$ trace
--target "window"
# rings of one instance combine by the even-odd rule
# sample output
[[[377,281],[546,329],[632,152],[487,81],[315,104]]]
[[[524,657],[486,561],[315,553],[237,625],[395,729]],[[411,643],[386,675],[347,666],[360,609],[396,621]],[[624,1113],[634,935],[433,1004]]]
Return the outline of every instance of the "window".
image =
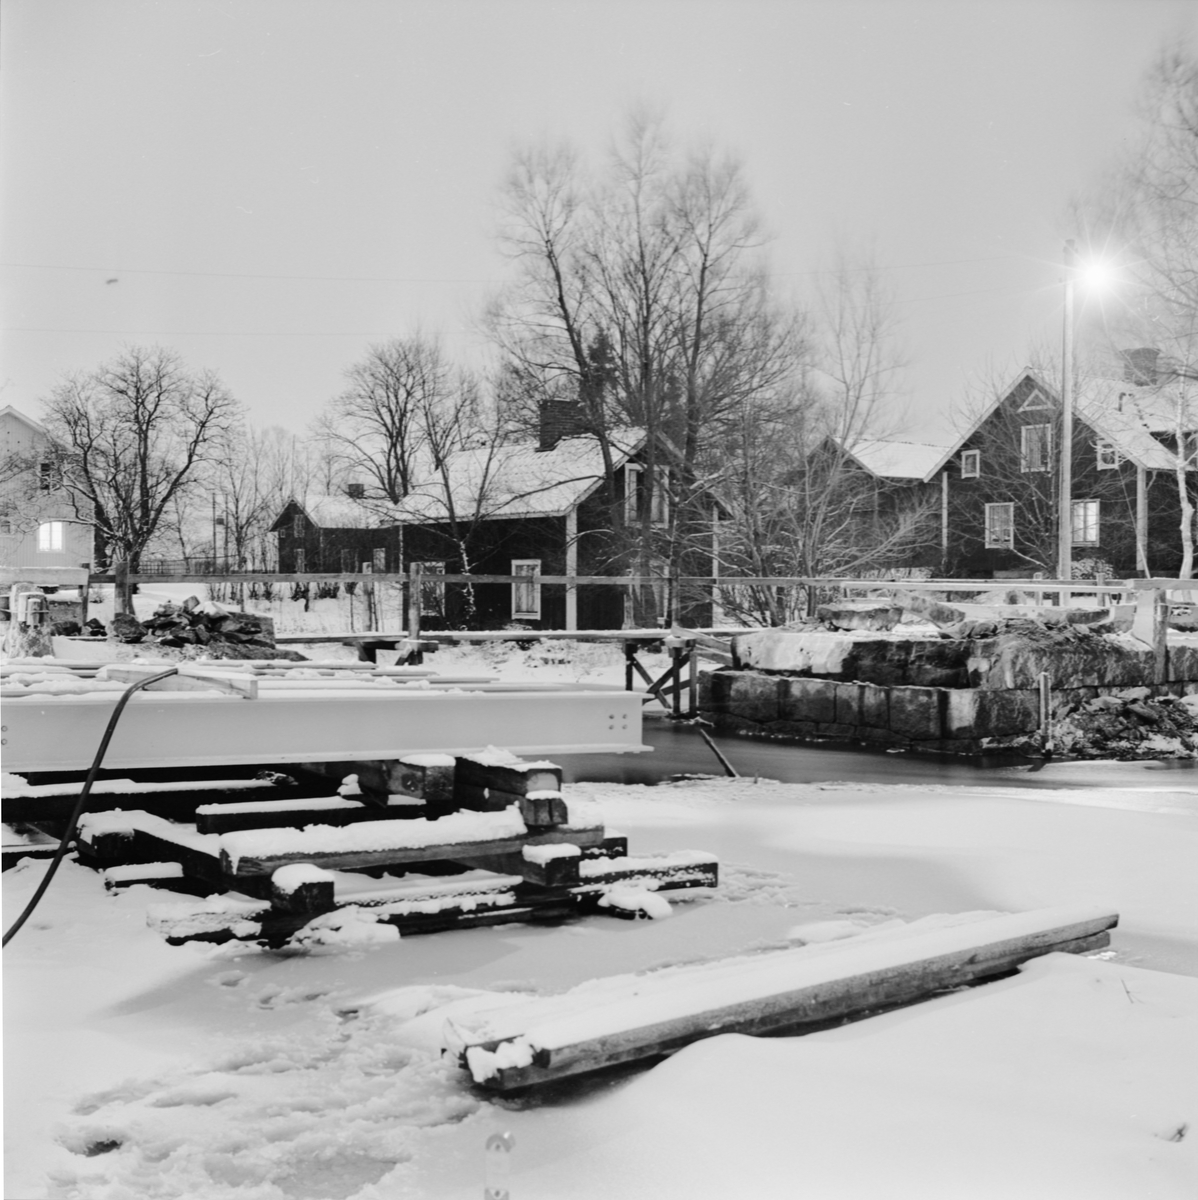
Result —
[[[292,536],[298,538],[303,538],[305,531],[305,520],[302,514],[297,513],[293,516],[292,523]]]
[[[49,491],[55,488],[60,483],[60,477],[54,462],[49,460],[39,462],[38,468],[39,486],[40,491]]]
[[[643,469],[638,465],[629,463],[624,466],[624,518],[627,525],[635,525],[639,518],[639,512],[641,489],[641,477]]]
[[[1052,456],[1052,428],[1049,424],[1022,426],[1021,433],[1021,459],[1020,466],[1022,472],[1043,472],[1051,470]]]
[[[352,482],[347,484],[346,489],[346,493],[349,498],[356,499],[365,499],[365,484],[361,482]]]
[[[377,547],[372,550],[372,570],[376,573],[385,573],[386,569],[386,551],[385,547]]]
[[[1097,444],[1097,469],[1102,470],[1118,469],[1121,464],[1122,459],[1115,445],[1111,441],[1100,440]]]
[[[961,478],[977,478],[980,474],[980,450],[967,450],[962,452],[960,460]]]
[[[421,616],[443,617],[445,613],[445,583],[422,579],[420,590]],[[420,569],[422,576],[439,575],[445,574],[445,564],[442,560],[437,562],[426,561],[413,564]]]
[[[294,553],[295,565],[294,567],[295,573],[305,573],[306,569],[306,556],[305,549],[301,547],[296,549]]]
[[[537,578],[541,572],[541,560],[511,560],[511,573],[515,576],[527,577],[512,584],[512,618],[541,618],[541,586]]]
[[[64,529],[65,523],[61,521],[52,521],[40,524],[38,528],[37,547],[39,552],[61,552],[64,548]]]
[[[985,547],[990,548],[1011,548],[1014,543],[1013,503],[990,503],[985,505]]]
[[[1097,545],[1100,540],[1100,502],[1096,500],[1072,501],[1071,513],[1072,541],[1073,545]]]
[[[1025,411],[1037,409],[1050,409],[1052,405],[1045,393],[1037,387],[1032,389],[1023,404],[1019,406],[1019,411]]]
[[[669,489],[670,473],[668,469],[661,469],[658,474],[653,491],[651,513],[651,522],[655,525],[669,525]]]

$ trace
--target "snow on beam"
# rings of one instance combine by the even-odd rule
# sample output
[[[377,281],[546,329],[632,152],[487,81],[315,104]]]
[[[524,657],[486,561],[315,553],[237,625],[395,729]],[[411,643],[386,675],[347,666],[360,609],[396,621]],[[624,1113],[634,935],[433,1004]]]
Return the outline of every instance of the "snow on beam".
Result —
[[[1008,973],[1030,958],[1055,951],[1082,953],[1106,946],[1118,915],[1099,908],[1078,906],[985,918],[945,928],[900,931],[897,936],[855,939],[818,947],[806,947],[595,983],[557,997],[470,1015],[448,1033],[461,1065],[483,1087],[504,1092],[636,1060],[670,1054],[701,1038],[731,1032],[754,1035],[803,1032],[928,998],[941,991]]]

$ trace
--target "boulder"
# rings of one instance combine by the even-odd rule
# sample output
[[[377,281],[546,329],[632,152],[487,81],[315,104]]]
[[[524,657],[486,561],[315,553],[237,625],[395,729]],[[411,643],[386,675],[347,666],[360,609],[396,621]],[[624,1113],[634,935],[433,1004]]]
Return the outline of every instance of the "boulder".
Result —
[[[889,631],[897,625],[904,609],[896,603],[882,601],[852,600],[820,605],[817,610],[817,618],[836,629],[848,630]]]

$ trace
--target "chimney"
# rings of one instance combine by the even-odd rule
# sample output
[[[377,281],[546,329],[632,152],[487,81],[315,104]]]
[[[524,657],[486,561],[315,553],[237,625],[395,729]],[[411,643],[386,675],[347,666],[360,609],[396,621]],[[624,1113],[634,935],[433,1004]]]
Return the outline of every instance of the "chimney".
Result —
[[[1136,386],[1152,386],[1158,381],[1158,361],[1160,354],[1159,348],[1146,347],[1127,350],[1120,352],[1124,362],[1124,380]]]
[[[544,401],[539,407],[539,450],[546,451],[554,449],[560,440],[567,437],[577,436],[585,432],[585,426],[580,404],[575,401]]]

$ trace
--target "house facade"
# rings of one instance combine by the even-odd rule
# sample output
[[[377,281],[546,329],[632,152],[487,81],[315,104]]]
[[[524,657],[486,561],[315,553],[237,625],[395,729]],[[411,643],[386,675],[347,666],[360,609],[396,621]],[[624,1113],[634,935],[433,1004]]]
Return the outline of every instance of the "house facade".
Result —
[[[61,474],[52,441],[45,427],[12,406],[0,408],[0,568],[36,583],[77,583],[84,579],[93,559],[93,526],[80,520],[70,496],[62,486]]]
[[[1078,387],[1074,411],[1071,466],[1071,523],[1074,578],[1176,575],[1182,554],[1176,444],[1177,419],[1193,424],[1174,385],[1130,371],[1124,379],[1089,379]],[[941,495],[943,572],[947,577],[988,578],[1057,575],[1061,408],[1059,396],[1045,380],[1030,370],[1022,372],[928,473],[929,483],[938,478]],[[1186,473],[1188,490],[1194,494],[1193,471]]]
[[[400,571],[400,535],[395,527],[349,495],[340,495],[301,500],[293,498],[286,505],[270,527],[277,543],[277,568],[280,573],[380,573]]]

